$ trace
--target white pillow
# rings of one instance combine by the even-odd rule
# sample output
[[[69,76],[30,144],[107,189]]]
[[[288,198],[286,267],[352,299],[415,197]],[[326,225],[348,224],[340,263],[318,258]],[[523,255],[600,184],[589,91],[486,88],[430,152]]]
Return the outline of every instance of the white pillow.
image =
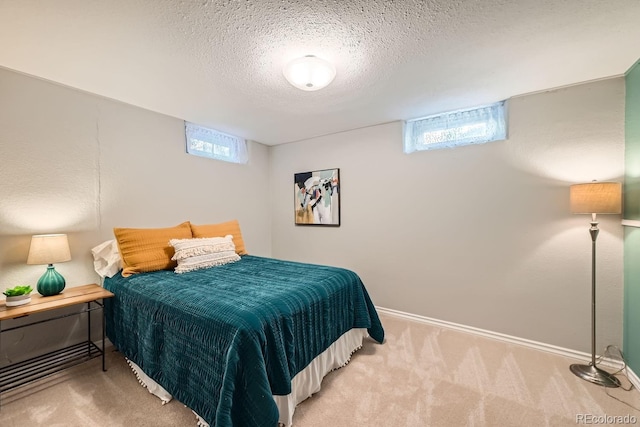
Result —
[[[224,237],[181,239],[170,239],[169,244],[175,248],[175,253],[171,260],[176,260],[178,264],[174,271],[177,273],[182,273],[199,269],[222,265],[240,260],[240,256],[236,253],[232,235],[227,235]]]
[[[122,260],[118,248],[116,240],[112,239],[104,242],[91,249],[91,252],[94,258],[94,269],[99,276],[103,278],[106,277],[112,277],[122,269]]]

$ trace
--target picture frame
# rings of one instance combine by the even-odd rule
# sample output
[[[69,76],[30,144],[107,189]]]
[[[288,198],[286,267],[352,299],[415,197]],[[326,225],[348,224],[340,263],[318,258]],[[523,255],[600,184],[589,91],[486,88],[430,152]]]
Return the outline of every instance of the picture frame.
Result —
[[[340,185],[339,168],[333,168],[306,172],[294,173],[294,225],[340,226]]]

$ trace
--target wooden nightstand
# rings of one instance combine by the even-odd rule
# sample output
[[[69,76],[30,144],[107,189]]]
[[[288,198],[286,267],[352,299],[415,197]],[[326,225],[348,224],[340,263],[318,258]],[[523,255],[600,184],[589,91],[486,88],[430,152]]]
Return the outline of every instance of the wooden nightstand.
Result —
[[[63,293],[57,295],[44,297],[38,294],[33,295],[30,303],[14,307],[6,307],[5,302],[0,302],[0,354],[2,349],[1,340],[2,334],[9,331],[55,320],[66,317],[87,313],[87,323],[88,329],[86,341],[57,350],[0,368],[0,394],[4,392],[52,374],[66,368],[86,361],[95,357],[102,356],[102,369],[106,372],[104,347],[105,343],[105,324],[103,303],[98,300],[114,297],[113,293],[95,284],[91,284],[77,287],[66,288]],[[58,315],[42,320],[3,329],[1,323],[37,313],[59,310],[65,307],[87,303],[86,309],[76,313]],[[102,343],[101,348],[96,345],[91,338],[91,311],[102,310]]]

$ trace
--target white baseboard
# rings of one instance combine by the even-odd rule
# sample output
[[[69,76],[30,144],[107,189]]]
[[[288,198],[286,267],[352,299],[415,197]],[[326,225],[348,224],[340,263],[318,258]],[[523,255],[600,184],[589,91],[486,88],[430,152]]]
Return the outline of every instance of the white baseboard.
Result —
[[[632,369],[627,366],[627,377],[631,383],[636,389],[640,390],[640,379],[637,375]]]
[[[520,345],[533,349],[575,359],[582,362],[591,362],[591,354],[586,353],[549,344],[526,339],[496,332],[473,327],[423,316],[377,306],[376,309],[381,313],[417,322],[445,328],[497,340],[508,343]],[[626,369],[628,378],[635,388],[640,390],[640,379],[627,365]],[[623,367],[622,363],[616,360],[606,358],[601,361],[602,365],[615,369],[620,369]]]

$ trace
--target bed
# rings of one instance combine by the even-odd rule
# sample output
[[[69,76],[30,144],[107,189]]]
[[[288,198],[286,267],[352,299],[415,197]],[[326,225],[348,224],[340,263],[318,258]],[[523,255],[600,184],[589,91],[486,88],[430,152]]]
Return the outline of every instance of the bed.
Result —
[[[104,280],[104,287],[115,294],[115,298],[105,301],[106,334],[118,350],[150,379],[191,409],[211,427],[290,425],[295,405],[318,389],[322,377],[327,371],[346,364],[352,352],[361,346],[366,334],[379,343],[384,341],[384,330],[366,289],[356,272],[340,268],[280,260],[243,254],[238,261],[177,274],[171,269],[146,272],[125,277],[120,273]]]

